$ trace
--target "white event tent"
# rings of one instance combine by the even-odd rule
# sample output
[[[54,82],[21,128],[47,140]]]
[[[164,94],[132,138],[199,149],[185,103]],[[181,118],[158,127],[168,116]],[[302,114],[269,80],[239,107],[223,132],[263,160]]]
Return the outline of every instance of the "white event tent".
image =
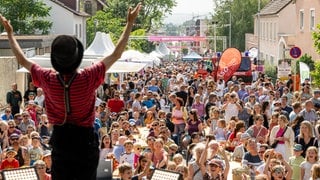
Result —
[[[108,55],[112,53],[115,47],[111,40],[110,35],[101,32],[97,32],[93,42],[92,43],[84,52],[84,56],[81,64],[80,65],[80,69],[82,69],[89,66],[98,61],[103,57]],[[121,62],[121,57],[120,60],[119,60],[112,65],[106,73],[117,73],[115,72],[121,73],[138,72],[144,68],[147,64],[148,63],[142,62],[141,63],[135,62]],[[29,59],[34,61],[41,66],[47,68],[52,68],[52,66],[50,60],[50,55],[48,54],[47,54],[39,56],[35,56]],[[21,68],[16,71],[19,72],[28,72],[25,68]]]

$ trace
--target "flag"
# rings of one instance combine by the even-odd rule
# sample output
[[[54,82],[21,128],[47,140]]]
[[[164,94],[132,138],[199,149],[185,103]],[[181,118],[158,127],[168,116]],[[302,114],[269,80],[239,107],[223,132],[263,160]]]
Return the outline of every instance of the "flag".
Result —
[[[310,69],[308,65],[302,62],[299,62],[300,70],[300,82],[304,82],[305,79],[308,78],[310,79]]]
[[[225,82],[229,80],[232,76],[238,69],[240,67],[241,59],[241,53],[238,49],[234,48],[227,48],[223,53],[220,59],[218,69],[217,76],[219,77],[223,77]]]

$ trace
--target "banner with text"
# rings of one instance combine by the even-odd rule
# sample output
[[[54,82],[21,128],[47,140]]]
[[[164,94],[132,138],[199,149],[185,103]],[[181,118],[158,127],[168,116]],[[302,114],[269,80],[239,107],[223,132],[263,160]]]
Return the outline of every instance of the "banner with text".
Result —
[[[278,62],[277,73],[277,77],[282,80],[287,80],[288,78],[288,74],[291,74],[291,59],[279,59]]]

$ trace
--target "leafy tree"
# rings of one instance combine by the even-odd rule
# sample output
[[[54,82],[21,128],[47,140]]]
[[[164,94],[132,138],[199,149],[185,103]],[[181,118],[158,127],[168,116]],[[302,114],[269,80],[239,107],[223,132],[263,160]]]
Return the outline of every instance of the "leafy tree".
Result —
[[[320,62],[316,62],[315,64],[315,68],[314,71],[311,71],[312,83],[317,87],[319,87],[320,85]]]
[[[213,19],[217,20],[218,24],[216,30],[217,31],[216,35],[224,36],[229,37],[229,26],[230,22],[229,17],[231,12],[231,25],[232,29],[231,34],[232,39],[231,46],[237,48],[241,51],[245,51],[245,33],[253,33],[254,29],[254,15],[258,13],[258,0],[243,0],[223,1],[215,0],[217,7],[215,10],[216,13],[213,15]],[[271,0],[261,0],[261,9]],[[210,31],[211,37],[213,34],[213,30],[211,27]],[[222,47],[220,47],[219,51],[223,51]]]
[[[295,64],[296,69],[296,73],[299,73],[300,71],[299,61],[300,62],[302,62],[308,65],[310,69],[310,71],[316,70],[315,69],[315,64],[313,59],[312,61],[312,57],[306,54],[304,54],[304,55],[300,57],[298,61],[296,61],[296,66]]]
[[[40,0],[0,0],[0,11],[6,18],[10,20],[16,34],[23,34],[25,35],[30,34],[34,34],[38,32],[42,34],[48,34],[50,29],[53,23],[44,19],[49,16],[49,12],[51,8],[46,6],[45,3]]]
[[[95,32],[99,31],[109,33],[114,42],[120,37],[121,33],[126,22],[127,10],[129,6],[134,7],[141,0],[132,0],[128,1],[118,0],[111,0],[107,2],[107,7],[102,11],[98,11],[95,16],[93,16],[87,20],[87,41],[89,45],[92,42],[95,35]],[[176,4],[175,0],[145,0],[143,3],[143,8],[140,12],[132,31],[138,30],[134,34],[143,36],[153,28],[157,27],[161,23],[162,17],[163,19],[165,13],[171,13],[171,9]],[[154,49],[154,45],[146,40],[131,40],[130,42],[132,47],[136,48],[145,52],[149,52]]]
[[[93,40],[95,35],[95,32],[99,31],[109,33],[111,37],[114,42],[119,38],[122,32],[123,28],[123,24],[125,23],[125,19],[123,18],[114,18],[111,13],[112,12],[108,12],[98,11],[95,16],[91,16],[93,17],[87,19],[87,41],[89,45]]]
[[[164,18],[165,14],[169,14],[172,12],[172,8],[176,5],[176,1],[174,0],[144,0],[143,3],[143,9],[141,9],[140,13],[136,21],[137,26],[135,27],[144,29],[148,32],[154,27],[159,27],[163,18]],[[141,0],[131,0],[127,1],[119,0],[111,0],[107,1],[107,8],[103,11],[110,12],[115,16],[113,17],[117,17],[121,18],[126,17],[127,11],[127,7],[131,6],[134,7]]]
[[[151,43],[147,40],[135,39],[130,39],[129,42],[129,47],[136,50],[141,51],[148,53],[149,53],[155,49],[155,45]],[[132,32],[131,35],[134,36],[146,36],[146,33],[144,29],[139,29],[137,30]]]
[[[320,53],[320,24],[317,25],[317,30],[312,33],[312,36],[314,41],[314,45],[316,49],[317,52]]]

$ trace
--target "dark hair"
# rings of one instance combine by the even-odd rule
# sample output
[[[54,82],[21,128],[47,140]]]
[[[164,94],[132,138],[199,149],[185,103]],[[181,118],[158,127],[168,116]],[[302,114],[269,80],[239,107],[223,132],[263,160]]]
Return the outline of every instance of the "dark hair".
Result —
[[[107,134],[106,134],[102,136],[101,140],[100,149],[104,149],[105,147],[105,146],[104,142],[103,142],[106,137],[109,137],[110,141],[110,148],[114,148],[112,146],[112,138]]]

